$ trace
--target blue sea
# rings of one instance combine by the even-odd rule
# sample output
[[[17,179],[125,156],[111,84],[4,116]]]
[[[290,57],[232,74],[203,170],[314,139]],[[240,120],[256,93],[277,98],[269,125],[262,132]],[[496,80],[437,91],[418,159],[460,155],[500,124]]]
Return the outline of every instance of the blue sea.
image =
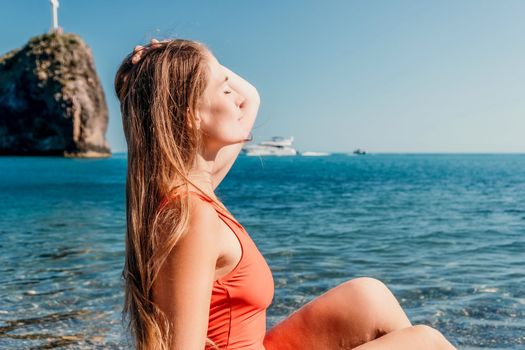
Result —
[[[459,349],[525,349],[525,155],[402,155],[384,154],[361,156],[335,154],[321,157],[240,157],[218,190],[218,195],[250,234],[272,269],[276,288],[273,302],[268,311],[268,328],[320,294],[352,278],[368,276],[382,280],[390,287],[414,324],[426,324],[437,328]],[[106,159],[72,159],[37,157],[0,157],[0,349],[126,349],[128,345],[121,319],[122,295],[121,273],[124,255],[126,155],[118,154]]]

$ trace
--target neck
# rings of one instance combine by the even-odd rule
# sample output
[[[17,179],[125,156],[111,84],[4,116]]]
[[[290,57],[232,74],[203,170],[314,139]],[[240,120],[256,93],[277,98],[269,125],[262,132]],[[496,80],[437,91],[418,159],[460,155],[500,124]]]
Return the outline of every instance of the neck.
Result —
[[[215,157],[206,157],[200,154],[198,154],[195,162],[193,167],[189,171],[187,175],[190,180],[210,197],[215,199],[214,188],[212,173],[215,160]]]

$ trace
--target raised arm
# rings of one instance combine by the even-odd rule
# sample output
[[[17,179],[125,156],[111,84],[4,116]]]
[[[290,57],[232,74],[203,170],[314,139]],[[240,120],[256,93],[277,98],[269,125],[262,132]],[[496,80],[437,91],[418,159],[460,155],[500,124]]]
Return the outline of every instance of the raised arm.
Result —
[[[251,131],[256,118],[258,109],[260,104],[260,97],[255,87],[235,73],[226,67],[222,66],[228,76],[228,81],[231,88],[235,90],[245,98],[245,100],[240,107],[243,112],[244,116],[242,120],[243,125],[247,132]],[[222,148],[218,153],[212,171],[212,184],[214,189],[218,186],[231,168],[241,149],[245,142],[231,145]],[[142,54],[150,48],[139,45],[136,45],[132,59],[134,64],[140,61]],[[152,38],[150,47],[154,47],[168,41],[170,40],[161,41]]]
[[[260,104],[260,97],[255,87],[235,73],[229,69],[223,66],[229,78],[228,82],[231,88],[235,90],[245,98],[245,100],[240,107],[243,112],[244,116],[241,120],[246,131],[251,131],[256,118],[258,109]],[[218,186],[231,168],[233,164],[244,144],[244,142],[231,145],[222,148],[217,155],[212,172],[212,180],[214,189]]]
[[[169,349],[174,350],[204,350],[207,331],[211,294],[215,272],[216,261],[220,253],[218,241],[219,219],[214,208],[194,197],[190,197],[190,215],[189,230],[178,242],[161,269],[158,277],[154,286],[154,301],[166,315],[170,324],[170,331],[171,341]]]

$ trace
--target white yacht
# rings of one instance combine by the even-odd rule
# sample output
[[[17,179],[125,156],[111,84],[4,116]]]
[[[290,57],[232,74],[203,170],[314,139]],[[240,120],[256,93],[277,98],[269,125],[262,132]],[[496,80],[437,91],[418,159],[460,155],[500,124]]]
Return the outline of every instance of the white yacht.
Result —
[[[252,156],[261,156],[265,155],[280,156],[293,156],[298,154],[297,150],[293,148],[293,137],[288,138],[280,137],[272,137],[271,140],[261,142],[257,144],[253,144],[245,145],[242,150],[245,155]]]
[[[318,156],[327,156],[331,154],[327,152],[320,152],[310,151],[306,151],[299,154],[302,156],[309,156],[313,157]]]

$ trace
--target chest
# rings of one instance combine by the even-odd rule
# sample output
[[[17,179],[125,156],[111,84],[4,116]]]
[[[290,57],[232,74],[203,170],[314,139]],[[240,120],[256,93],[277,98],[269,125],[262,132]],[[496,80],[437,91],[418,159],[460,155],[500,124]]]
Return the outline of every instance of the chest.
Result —
[[[230,273],[238,264],[242,256],[242,250],[240,242],[236,235],[228,225],[222,220],[220,220],[220,229],[218,233],[220,240],[220,254],[216,264],[214,281]]]
[[[220,278],[220,283],[214,284],[211,307],[217,307],[228,304],[230,308],[232,303],[241,308],[241,314],[246,308],[255,312],[267,308],[272,302],[274,291],[274,283],[271,271],[265,259],[247,233],[241,226],[228,217],[221,217],[222,224],[220,226],[219,234],[222,253],[217,261],[216,268],[215,281]]]

